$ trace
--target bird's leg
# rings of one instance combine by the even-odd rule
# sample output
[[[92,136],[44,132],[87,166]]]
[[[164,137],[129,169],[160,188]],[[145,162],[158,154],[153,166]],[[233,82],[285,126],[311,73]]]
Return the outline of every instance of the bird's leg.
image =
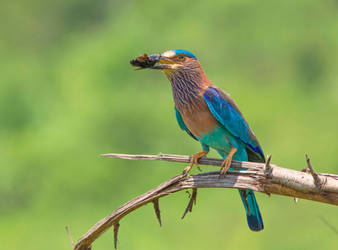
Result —
[[[221,165],[221,169],[220,173],[221,175],[225,175],[227,172],[231,165],[233,155],[237,152],[237,148],[232,147],[228,155],[224,161],[223,161]]]
[[[208,153],[208,151],[203,150],[203,151],[193,154],[191,158],[190,164],[184,169],[183,174],[187,174],[191,169],[194,166],[192,165],[196,165],[196,166],[201,172],[201,169],[199,167],[198,160],[203,157],[207,155]]]

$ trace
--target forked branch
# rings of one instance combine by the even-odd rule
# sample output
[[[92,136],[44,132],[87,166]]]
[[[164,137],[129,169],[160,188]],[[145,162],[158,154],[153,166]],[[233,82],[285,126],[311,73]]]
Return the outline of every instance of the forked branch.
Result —
[[[90,250],[93,242],[103,233],[114,225],[114,246],[117,247],[117,235],[119,227],[119,221],[125,216],[134,210],[150,202],[154,204],[155,214],[161,226],[161,220],[159,206],[159,198],[178,191],[191,188],[193,191],[188,205],[182,217],[183,219],[187,212],[192,211],[192,206],[196,202],[197,188],[230,188],[249,189],[269,194],[276,194],[332,204],[338,206],[338,175],[330,174],[317,174],[312,167],[309,159],[307,156],[307,164],[310,173],[283,168],[270,164],[271,156],[269,156],[266,163],[241,162],[233,161],[231,166],[234,170],[228,172],[223,178],[219,178],[219,171],[215,172],[207,172],[196,175],[185,175],[181,174],[172,178],[144,194],[139,196],[123,205],[112,213],[95,224],[87,233],[82,236],[73,248],[75,250]],[[161,155],[137,155],[115,154],[104,154],[105,157],[119,158],[131,160],[161,160],[186,163],[190,162],[190,156],[159,154]],[[223,160],[207,158],[203,158],[199,160],[199,165],[220,166]]]

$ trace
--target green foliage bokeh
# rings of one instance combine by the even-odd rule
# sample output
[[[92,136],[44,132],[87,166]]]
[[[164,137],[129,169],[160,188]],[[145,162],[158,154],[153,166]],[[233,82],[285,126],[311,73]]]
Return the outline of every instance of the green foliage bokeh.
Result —
[[[305,153],[309,153],[314,167],[319,172],[338,173],[336,154],[338,150],[338,72],[338,2],[333,0],[267,1],[152,1],[64,0],[56,1],[22,1],[4,2],[1,9],[0,68],[0,232],[2,249],[71,249],[64,227],[68,224],[75,241],[97,221],[125,202],[182,171],[184,165],[160,162],[133,162],[101,158],[98,154],[112,152],[150,154],[162,153],[191,154],[197,152],[201,147],[177,127],[169,83],[162,73],[149,70],[134,71],[129,64],[130,59],[145,52],[150,54],[176,48],[188,49],[196,54],[210,79],[233,96],[255,132],[266,154],[272,154],[273,163],[298,170],[305,167]],[[236,191],[221,190],[200,190],[196,207],[182,222],[180,218],[188,200],[184,192],[160,200],[164,227],[159,228],[151,206],[144,207],[121,220],[118,249],[272,249],[334,249],[338,242],[336,233],[330,227],[338,228],[337,207],[303,200],[296,205],[292,198],[257,194],[265,226],[265,231],[254,233],[247,228],[244,210]],[[110,231],[96,242],[92,249],[113,249],[112,232]]]

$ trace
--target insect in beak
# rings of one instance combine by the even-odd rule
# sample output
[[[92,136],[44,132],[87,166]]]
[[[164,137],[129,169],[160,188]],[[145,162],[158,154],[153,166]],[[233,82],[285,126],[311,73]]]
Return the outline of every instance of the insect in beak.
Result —
[[[169,58],[161,55],[162,54],[155,54],[148,56],[147,54],[143,54],[145,55],[140,56],[135,59],[132,59],[130,62],[131,65],[137,67],[135,70],[139,70],[147,68],[156,69],[170,69],[171,67],[171,65],[176,64],[176,62]],[[158,65],[155,64],[159,63],[158,64]]]
[[[134,70],[139,70],[147,68],[151,68],[159,61],[160,55],[158,54],[156,54],[149,56],[145,53],[143,56],[140,56],[135,59],[130,60],[130,63],[132,66],[139,67]]]

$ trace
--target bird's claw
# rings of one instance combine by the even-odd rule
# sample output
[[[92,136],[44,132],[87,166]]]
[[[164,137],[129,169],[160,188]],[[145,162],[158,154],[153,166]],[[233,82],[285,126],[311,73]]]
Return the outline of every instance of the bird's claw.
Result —
[[[196,165],[196,168],[200,171],[202,172],[201,168],[199,167],[198,160],[204,156],[208,154],[208,152],[207,151],[203,151],[192,155],[190,163],[183,171],[183,172],[184,175],[188,174],[190,170],[191,170],[194,165]]]
[[[183,170],[183,174],[185,175],[188,174],[194,165],[196,165],[196,168],[200,171],[202,171],[197,162],[198,161],[193,161]]]
[[[222,162],[221,166],[220,175],[220,177],[224,177],[228,171],[231,165],[232,160],[231,158],[227,158]]]
[[[197,169],[201,172],[202,172],[202,169],[200,168],[198,163],[196,162],[195,164]]]
[[[182,173],[183,175],[187,175],[191,169],[193,167],[189,164],[183,171]]]
[[[220,173],[220,177],[224,177],[228,171],[232,163],[232,158],[234,154],[235,154],[237,150],[236,148],[232,148],[229,153],[225,160],[222,162],[221,167]]]

